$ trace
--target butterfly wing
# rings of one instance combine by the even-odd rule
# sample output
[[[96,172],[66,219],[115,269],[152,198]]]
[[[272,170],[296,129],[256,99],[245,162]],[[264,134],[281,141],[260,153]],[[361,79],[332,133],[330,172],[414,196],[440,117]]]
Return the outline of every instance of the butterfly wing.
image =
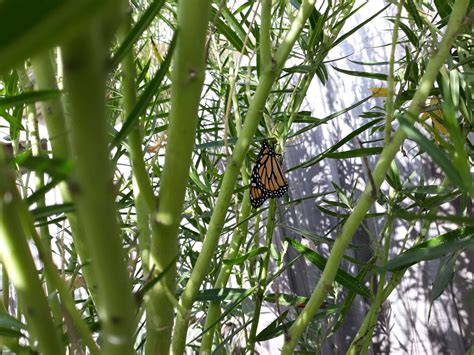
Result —
[[[259,169],[259,174],[263,186],[268,193],[270,197],[274,198],[283,196],[283,194],[288,190],[288,184],[286,179],[284,175],[276,153],[271,150],[268,155],[263,157],[261,166]]]
[[[263,142],[261,150],[252,171],[250,190],[251,201],[254,208],[260,207],[266,199],[281,197],[288,189],[288,184],[278,159],[278,154],[269,146],[267,142]]]
[[[250,198],[252,207],[255,209],[261,206],[268,197],[266,191],[259,186],[259,185],[252,182],[250,188]]]

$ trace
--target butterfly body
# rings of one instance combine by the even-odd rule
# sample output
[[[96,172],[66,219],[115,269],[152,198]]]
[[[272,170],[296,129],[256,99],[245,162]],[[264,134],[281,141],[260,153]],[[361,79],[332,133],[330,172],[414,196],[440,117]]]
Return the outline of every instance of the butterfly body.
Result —
[[[266,199],[271,198],[278,198],[284,195],[288,190],[288,184],[281,167],[278,157],[279,156],[269,144],[264,140],[262,147],[252,171],[250,187],[250,196],[252,207],[256,209],[261,206]]]

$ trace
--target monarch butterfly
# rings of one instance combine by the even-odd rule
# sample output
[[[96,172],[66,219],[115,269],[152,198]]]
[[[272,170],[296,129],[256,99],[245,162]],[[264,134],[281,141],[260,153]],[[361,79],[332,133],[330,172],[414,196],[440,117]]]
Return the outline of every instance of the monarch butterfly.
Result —
[[[268,143],[267,141],[263,141],[262,147],[252,171],[250,187],[250,197],[252,207],[256,209],[261,206],[266,199],[271,198],[277,198],[282,196],[288,189],[288,184],[277,157],[278,155]]]

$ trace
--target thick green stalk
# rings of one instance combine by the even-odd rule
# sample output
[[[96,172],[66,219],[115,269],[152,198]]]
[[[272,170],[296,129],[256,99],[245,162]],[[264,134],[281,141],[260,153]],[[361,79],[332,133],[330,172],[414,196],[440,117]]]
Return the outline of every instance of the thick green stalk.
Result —
[[[53,157],[61,159],[69,159],[69,143],[63,107],[60,98],[56,98],[51,100],[41,102],[41,111],[48,131]],[[95,301],[97,297],[96,293],[97,283],[95,274],[92,269],[90,261],[90,253],[87,247],[75,213],[68,213],[67,216],[71,229],[72,235],[77,252],[82,263],[82,271],[91,296]],[[58,86],[56,80],[55,72],[51,56],[49,52],[44,52],[41,54],[33,57],[31,61],[36,81],[36,85],[39,90],[57,90]],[[59,185],[62,198],[65,203],[72,202],[71,193],[66,183],[64,182]]]
[[[41,155],[41,144],[36,109],[34,103],[26,105],[27,118],[28,136],[31,146],[31,152],[33,156],[37,156]],[[51,297],[51,308],[54,322],[55,322],[59,338],[62,334],[62,317],[58,297],[53,293],[54,289],[49,278],[46,278],[47,289],[49,297]],[[25,68],[22,66],[17,69],[20,84],[25,92],[32,91],[33,85],[29,79]],[[51,239],[47,223],[39,227],[42,243],[49,253],[51,253]],[[44,186],[44,178],[43,173],[35,173],[35,187],[37,191]],[[44,197],[37,200],[37,207],[41,208],[45,206],[45,202]],[[44,218],[41,222],[46,222]]]
[[[395,54],[397,46],[398,40],[398,33],[399,25],[401,14],[403,7],[404,0],[399,0],[397,8],[397,13],[395,19],[392,37],[392,44],[389,62],[389,70],[387,84],[387,88],[388,90],[385,107],[386,115],[385,130],[384,128],[385,136],[385,142],[390,142],[392,123],[394,111],[394,86],[395,88],[394,74]]]
[[[263,303],[264,294],[267,284],[267,279],[269,263],[271,251],[270,251],[272,243],[275,224],[276,201],[273,198],[270,202],[268,213],[268,219],[266,229],[265,245],[267,248],[259,273],[259,279],[258,288],[256,294],[256,299],[253,319],[249,337],[249,345],[248,350],[250,354],[255,354],[255,346],[258,326],[262,303]]]
[[[61,343],[55,328],[44,292],[35,266],[21,222],[19,212],[19,203],[21,199],[15,184],[14,174],[6,162],[4,151],[0,149],[0,248],[1,258],[17,291],[32,339],[37,340],[39,349],[42,354],[49,354],[53,355],[64,354],[64,349]]]
[[[231,239],[229,251],[226,255],[226,259],[232,259],[237,257],[241,246],[247,235],[248,220],[251,210],[250,199],[248,191],[246,191],[242,203],[239,220],[242,221],[236,232]],[[200,349],[200,354],[211,354],[212,345],[217,321],[220,315],[220,301],[212,301],[209,306],[207,313],[204,329],[209,329],[203,336]],[[219,272],[216,282],[214,284],[214,288],[218,289],[226,286],[232,270],[232,265],[224,264]],[[248,184],[248,177],[244,181],[244,185]],[[241,173],[246,175],[246,171]]]
[[[277,51],[272,65],[264,69],[258,86],[246,116],[241,134],[237,141],[232,155],[228,163],[223,179],[220,192],[209,225],[202,249],[189,280],[180,299],[180,303],[185,312],[190,312],[195,297],[209,268],[209,262],[212,258],[221,232],[239,172],[261,117],[264,106],[273,84],[280,72],[293,46],[301,31],[306,20],[314,9],[314,0],[307,0],[302,3],[289,31]],[[173,354],[180,354],[184,352],[186,336],[188,327],[188,319],[186,315],[177,314],[173,340]]]
[[[387,286],[383,287],[382,278],[374,301],[360,326],[358,331],[351,344],[346,354],[356,355],[355,354],[367,353],[369,343],[370,343],[377,318],[383,303],[389,296],[401,280],[404,273],[406,272],[407,268],[405,268],[394,273]],[[415,245],[422,241],[422,238],[417,238],[414,244]]]
[[[357,342],[358,337],[363,338],[361,349],[356,353],[366,354],[371,343],[373,331],[374,330],[383,301],[384,288],[386,275],[386,272],[382,272],[378,280],[378,285],[376,295],[370,310],[369,309],[368,324],[368,331],[363,334],[358,333],[354,339],[353,343],[351,345]],[[376,264],[384,265],[388,259],[390,248],[391,237],[393,229],[393,225],[392,206],[390,205],[387,212],[388,214],[386,223],[386,227],[384,231],[384,251],[381,256],[379,251],[378,259],[381,261]]]
[[[114,200],[115,196],[114,192],[112,164],[109,157],[109,143],[105,113],[106,46],[103,37],[99,35],[101,27],[97,25],[85,30],[63,46],[62,51],[64,63],[64,85],[67,92],[69,105],[68,126],[71,139],[71,154],[74,158],[73,196],[86,245],[89,249],[98,285],[98,311],[104,333],[103,342],[103,350],[105,354],[129,354],[133,352],[135,320],[135,305],[132,295],[131,285],[125,261],[125,254],[121,244],[120,232]]]
[[[241,223],[231,239],[229,251],[226,256],[226,259],[232,259],[238,256],[241,245],[246,240],[248,229],[248,219],[251,212],[251,208],[249,190],[245,191],[241,206],[241,212],[238,220]],[[212,301],[209,306],[204,327],[204,329],[210,329],[203,336],[200,349],[200,354],[211,354],[212,345],[215,332],[219,328],[218,321],[220,314],[220,301]],[[238,136],[240,136],[242,127],[242,119],[238,107],[238,100],[235,89],[236,76],[232,73],[229,80],[229,84],[231,88],[232,104],[234,108],[236,130]],[[226,286],[232,270],[232,266],[223,264],[213,288],[222,288]],[[244,186],[249,184],[249,179],[246,166],[242,165],[241,169],[242,181]]]
[[[2,273],[1,272],[2,280],[2,304],[7,312],[8,312],[10,300],[10,296],[9,287],[10,289],[9,277],[5,266],[1,260],[0,261],[1,261]]]
[[[381,306],[385,300],[389,297],[391,293],[400,282],[404,274],[408,268],[403,268],[403,269],[393,272],[392,277],[386,286],[384,288],[382,282],[379,282],[380,287],[377,292],[375,300],[360,326],[358,331],[351,344],[348,350],[347,354],[360,354],[359,344],[360,340],[364,338],[369,340],[373,339],[371,335],[375,326]],[[423,223],[419,233],[413,244],[415,246],[424,241],[427,236],[432,220],[426,219]],[[438,206],[429,211],[428,216],[435,216],[438,210]],[[385,262],[388,258],[388,256],[390,245],[385,245]],[[440,186],[446,187],[448,185],[448,181],[446,178]]]
[[[51,254],[51,249],[43,243],[42,236],[40,237],[35,228],[34,221],[27,208],[26,204],[21,201],[18,204],[18,211],[21,216],[21,220],[25,231],[31,236],[37,248],[39,257],[43,264],[47,279],[48,279],[52,290],[57,290],[62,302],[62,306],[67,313],[71,320],[71,324],[75,327],[73,331],[77,333],[84,345],[88,346],[91,353],[94,354],[98,352],[98,348],[92,337],[89,327],[81,317],[80,313],[76,308],[74,300],[67,285],[61,277],[57,268],[53,261]],[[63,335],[61,331],[59,335]]]
[[[150,215],[155,209],[155,198],[149,176],[146,168],[144,155],[142,147],[142,140],[141,125],[139,121],[128,135],[128,146],[132,169],[133,190],[137,216],[137,220],[139,232],[138,234],[144,272],[147,273],[149,269],[150,229]],[[135,106],[137,101],[136,86],[136,73],[134,60],[135,56],[133,48],[131,48],[122,61],[122,82],[124,113],[124,117],[128,116]],[[119,32],[119,37],[123,42],[131,29],[131,14],[129,14],[123,24]]]
[[[150,256],[151,234],[153,232],[153,238],[158,238],[158,231],[155,223],[150,229],[150,218],[152,214],[156,209],[155,202],[155,198],[149,176],[146,167],[144,154],[142,148],[142,140],[141,125],[139,121],[128,135],[128,147],[132,170],[133,191],[136,211],[138,231],[138,237],[142,263],[143,271],[146,276],[149,272],[150,268]],[[122,83],[124,110],[124,116],[127,117],[132,111],[137,102],[136,85],[136,74],[134,58],[136,57],[132,46],[122,61]],[[153,321],[153,316],[154,310],[150,301],[146,303],[148,316],[146,325],[147,331],[146,353],[154,353],[156,346],[160,346],[159,341],[160,333],[156,331]],[[119,38],[124,41],[131,29],[131,13],[129,13],[119,32]]]
[[[2,301],[0,301],[0,312],[2,313],[9,314],[9,286],[10,288],[9,278],[6,269],[1,260],[1,251],[0,253],[0,260],[2,283]],[[0,347],[5,347],[14,352],[20,352],[16,349],[20,349],[19,338],[17,338],[6,336],[0,336]]]
[[[198,117],[198,108],[205,75],[206,51],[206,38],[210,14],[211,0],[185,0],[178,3],[178,37],[175,51],[172,75],[171,98],[171,109],[169,118],[168,139],[159,196],[159,209],[154,222],[157,229],[157,235],[152,238],[150,267],[154,268],[155,275],[161,272],[166,268],[173,264],[158,284],[150,291],[147,309],[150,311],[147,316],[153,322],[154,334],[147,345],[146,352],[151,354],[169,354],[174,316],[174,306],[169,294],[174,295],[176,284],[176,270],[175,259],[178,255],[178,233],[189,175]]]
[[[267,66],[271,66],[272,57],[271,48],[271,18],[272,0],[261,0],[261,12],[260,35],[260,58],[261,64],[260,69],[263,71]]]
[[[298,340],[311,320],[319,309],[327,294],[332,288],[332,284],[344,253],[355,232],[375,200],[376,191],[372,190],[371,184],[368,184],[365,190],[351,214],[344,225],[333,246],[325,268],[306,306],[290,328],[281,354],[292,354]],[[451,46],[462,24],[463,17],[469,4],[469,0],[457,0],[450,17],[447,30],[437,53],[431,58],[406,115],[409,119],[418,116],[441,67],[449,53]],[[391,163],[406,137],[405,133],[399,128],[390,142],[384,147],[373,173],[373,180],[377,190],[384,180]]]
[[[51,100],[43,101],[40,103],[44,120],[47,128],[52,151],[55,158],[65,159],[69,158],[69,149],[68,134],[66,126],[63,107],[60,99],[56,98]],[[52,52],[44,52],[36,56],[31,59],[33,71],[35,75],[36,87],[40,90],[58,90],[58,87],[52,57]]]

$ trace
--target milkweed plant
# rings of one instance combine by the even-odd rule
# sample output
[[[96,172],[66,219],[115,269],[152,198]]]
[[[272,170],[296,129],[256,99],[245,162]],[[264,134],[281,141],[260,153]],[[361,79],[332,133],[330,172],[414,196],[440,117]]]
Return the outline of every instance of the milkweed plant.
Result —
[[[381,307],[412,264],[437,258],[448,266],[439,270],[437,294],[441,295],[455,271],[455,258],[474,245],[472,210],[473,183],[472,104],[472,5],[468,0],[442,1],[399,0],[387,2],[374,12],[367,3],[353,0],[323,1],[318,0],[213,2],[207,0],[55,1],[6,1],[0,2],[0,259],[1,263],[0,342],[3,351],[59,355],[65,353],[117,354],[258,353],[260,344],[281,337],[281,354],[318,350],[321,344],[342,325],[357,295],[369,305],[347,352],[353,354],[368,353]],[[327,227],[328,253],[322,253],[311,244],[287,238],[282,249],[275,248],[272,236],[287,213],[304,201],[321,202],[311,193],[303,199],[292,192],[291,171],[303,171],[327,159],[357,158],[367,162],[370,155],[377,164],[364,164],[364,187],[358,190],[336,186],[325,194],[336,198],[346,213],[339,215],[337,228]],[[383,15],[390,24],[390,56],[382,72],[340,70],[328,57],[334,48]],[[381,85],[361,101],[321,119],[302,109],[312,82],[328,83],[332,75],[376,79]],[[373,103],[372,109],[364,114],[365,122],[321,153],[290,167],[284,162],[285,150],[290,144],[303,144],[307,133],[341,117],[364,103]],[[282,257],[290,247],[320,271],[309,298],[290,291],[272,293],[269,285],[278,285],[292,264]],[[348,246],[376,203],[381,209],[377,216],[384,228],[370,247],[373,255],[368,264],[348,258],[358,272],[357,276],[340,265]],[[396,168],[407,143],[439,170],[442,180],[437,187],[424,180],[414,187]],[[395,254],[391,251],[395,220],[403,220],[418,232]],[[339,150],[368,132],[373,144],[350,150]],[[276,312],[270,325],[262,329],[261,314],[268,307]],[[456,200],[459,208],[451,214],[440,213],[440,205]],[[449,224],[449,230],[434,236],[428,233],[431,224]],[[351,28],[346,25],[356,15],[364,20]],[[373,97],[383,98],[379,107]]]

